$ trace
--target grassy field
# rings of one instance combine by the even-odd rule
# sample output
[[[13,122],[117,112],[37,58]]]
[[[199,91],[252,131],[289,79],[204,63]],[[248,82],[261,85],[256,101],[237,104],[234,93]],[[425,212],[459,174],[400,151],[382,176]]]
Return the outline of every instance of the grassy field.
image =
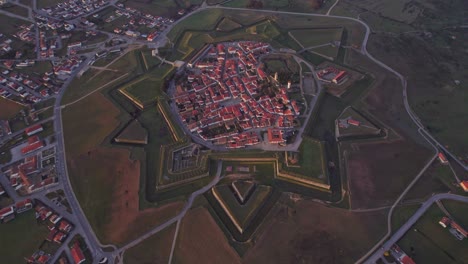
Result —
[[[145,240],[139,244],[132,248],[126,251],[124,257],[124,262],[130,264],[153,263],[168,263],[171,251],[172,243],[174,236],[176,224],[173,224],[160,232]],[[153,248],[158,250],[149,250]]]
[[[137,0],[125,0],[127,1],[122,1],[126,6],[137,9],[143,12],[158,16],[172,17],[176,15],[178,11],[183,7],[178,6],[178,1],[166,0],[139,1]]]
[[[96,93],[83,100],[63,110],[64,129],[68,166],[72,184],[78,199],[93,228],[100,239],[106,243],[114,243],[119,245],[137,237],[150,228],[173,216],[179,211],[181,204],[173,203],[150,209],[140,211],[139,193],[140,189],[140,162],[130,158],[130,149],[109,147],[108,137],[122,121],[121,111],[116,107],[100,93]]]
[[[20,110],[24,108],[24,106],[10,100],[0,97],[0,120],[3,119],[9,119],[14,117],[18,114]]]
[[[174,263],[241,263],[238,255],[230,245],[220,228],[205,208],[200,207],[195,209],[190,210],[181,223],[178,237],[173,259]]]
[[[313,18],[306,16],[300,16],[284,15],[270,16],[266,13],[248,11],[209,9],[197,13],[189,17],[177,25],[169,32],[168,37],[174,45],[174,49],[169,52],[169,58],[174,60],[186,58],[193,50],[197,50],[207,43],[211,43],[237,40],[241,39],[246,40],[265,41],[271,43],[274,48],[288,48],[298,50],[303,48],[287,33],[291,30],[307,30],[328,27],[346,29],[346,33],[349,39],[344,42],[357,43],[360,45],[364,32],[363,28],[355,23],[341,19],[319,18]],[[226,18],[244,26],[227,32],[217,30]],[[329,56],[336,56],[339,48],[325,47],[320,51]],[[330,38],[328,42],[333,41]]]
[[[331,5],[334,0],[323,1],[317,0],[308,1],[308,0],[289,1],[285,0],[272,0],[268,1],[262,0],[264,1],[259,1],[263,4],[261,9],[265,9],[281,11],[297,12],[310,13],[325,13]],[[231,7],[237,7],[242,8],[249,7],[249,0],[232,0],[224,4],[224,6]],[[215,3],[224,1],[220,1],[213,0]]]
[[[318,142],[313,140],[309,138],[304,138],[299,148],[299,156],[298,165],[301,167],[287,167],[284,160],[283,163],[282,170],[288,172],[292,172],[296,175],[301,178],[310,179],[314,181],[320,181],[318,182],[328,183],[328,178],[325,158],[324,153],[323,143]]]
[[[341,113],[341,115],[336,120],[345,119],[350,117],[354,120],[360,121],[360,125],[358,126],[349,125],[347,128],[339,128],[340,132],[340,135],[345,136],[350,135],[354,136],[371,135],[376,135],[376,133],[378,133],[379,128],[378,128],[367,119],[351,107],[350,107]]]
[[[453,217],[456,222],[466,229],[468,229],[468,204],[462,202],[450,200],[445,200],[444,199],[443,204],[447,210]]]
[[[343,32],[343,28],[340,27],[336,28],[328,28],[306,29],[302,29],[294,30],[290,31],[294,37],[302,46],[306,48],[320,45],[329,43],[335,41],[341,41],[342,36]]]
[[[458,86],[453,83],[454,79],[459,80],[464,84],[468,79],[457,64],[461,63],[466,56],[462,51],[461,43],[453,42],[449,53],[440,45],[409,36],[400,38],[376,36],[369,47],[371,52],[388,63],[397,70],[408,75],[408,85],[413,88],[409,90],[408,98],[415,112],[422,120],[432,135],[439,139],[455,153],[462,157],[466,157],[468,150],[468,140],[463,135],[463,131],[467,128],[462,120],[468,112],[468,107],[464,102],[468,99],[468,95],[463,86]],[[433,61],[433,58],[439,58],[447,67]],[[396,58],[404,58],[405,64],[397,63]],[[428,72],[438,72],[438,75],[424,74]],[[422,65],[425,67],[411,67],[411,65]],[[431,59],[425,58],[431,55]],[[418,77],[423,74],[423,78]]]
[[[241,228],[245,230],[256,216],[259,210],[262,205],[266,200],[271,192],[271,187],[262,185],[257,186],[253,194],[243,206],[238,201],[228,185],[220,185],[222,186],[217,186],[215,190],[227,207],[229,211],[234,215],[235,221],[239,224]]]
[[[365,143],[360,145],[358,151],[351,152],[347,159],[347,173],[351,190],[351,203],[353,208],[371,208],[391,204],[406,187],[428,160],[431,156],[427,149],[413,143],[405,141],[391,143]]]
[[[63,1],[59,0],[40,0],[38,1],[37,2],[37,8],[40,9],[45,7],[49,7],[57,4]]]
[[[94,69],[90,69],[84,73],[81,77],[75,78],[67,89],[64,95],[62,100],[62,104],[66,104],[74,101],[100,88],[119,77],[122,76],[122,72],[106,71],[102,71]]]
[[[162,92],[165,79],[174,69],[173,65],[167,64],[161,64],[156,66],[142,77],[134,82],[131,83],[121,88],[131,95],[134,98],[143,104],[153,101],[158,97],[162,95]]]
[[[24,263],[24,258],[30,257],[39,247],[46,237],[48,233],[46,226],[37,224],[34,215],[34,211],[32,210],[17,216],[12,222],[0,225],[0,243],[2,246],[2,262],[7,263]]]
[[[441,165],[437,159],[428,169],[424,174],[418,181],[417,183],[405,197],[405,200],[410,201],[408,200],[424,199],[430,197],[434,193],[438,193],[447,192],[451,190],[456,192],[458,188],[458,184],[457,184],[452,172],[448,166]]]
[[[125,142],[138,141],[145,141],[147,138],[147,132],[141,125],[138,121],[134,120],[115,138]]]
[[[242,25],[229,18],[224,17],[218,25],[217,30],[222,31],[231,31],[240,27],[242,27]]]
[[[468,260],[468,251],[465,249],[468,245],[468,240],[459,241],[446,229],[445,229],[437,223],[445,214],[434,204],[428,210],[404,236],[397,244],[417,263],[466,263]]]
[[[385,232],[386,210],[369,213],[352,213],[348,211],[327,206],[308,200],[303,200],[296,203],[291,203],[292,207],[287,208],[284,204],[273,210],[271,216],[262,228],[262,232],[256,240],[254,246],[243,258],[243,263],[353,263],[367,251]]]
[[[13,14],[27,18],[28,16],[28,9],[24,8],[24,7],[12,4],[7,4],[2,6],[2,10],[9,12]]]
[[[392,231],[395,232],[406,222],[407,222],[420,207],[420,204],[417,204],[413,205],[401,205],[395,208],[394,212],[393,212],[391,221]]]

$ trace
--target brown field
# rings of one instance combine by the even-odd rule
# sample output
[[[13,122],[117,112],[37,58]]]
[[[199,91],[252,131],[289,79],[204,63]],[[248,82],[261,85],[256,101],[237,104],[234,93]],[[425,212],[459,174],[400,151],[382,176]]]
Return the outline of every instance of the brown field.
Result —
[[[275,210],[270,222],[264,227],[262,234],[255,243],[254,247],[247,253],[244,259],[244,263],[352,263],[364,254],[385,232],[386,210],[369,213],[354,213],[340,209],[327,207],[316,202],[304,200],[299,202],[287,213],[285,207],[281,206],[279,210]]]
[[[0,97],[0,119],[9,119],[15,116],[23,107],[23,106],[10,100]]]
[[[174,255],[174,263],[240,263],[240,260],[237,254],[229,244],[225,236],[217,224],[213,219],[207,209],[200,207],[199,208],[193,209],[187,214],[181,223]]]
[[[140,163],[129,158],[131,152],[127,149],[121,148],[105,147],[101,145],[107,135],[113,131],[119,124],[118,116],[120,111],[100,93],[96,93],[64,110],[64,132],[66,137],[67,161],[72,184],[78,199],[93,228],[103,243],[112,243],[120,245],[134,239],[146,231],[179,213],[182,203],[174,203],[155,208],[147,209],[143,211],[139,211],[139,193]]]
[[[399,140],[392,142],[382,142],[359,144],[354,144],[355,150],[348,153],[347,162],[347,170],[350,189],[351,203],[351,208],[371,208],[390,205],[414,178],[424,166],[432,154],[425,148],[406,140]]]
[[[441,179],[439,173],[440,175],[440,168],[444,169],[438,160],[433,162],[433,163],[421,177],[416,184],[405,197],[404,200],[408,201],[415,200],[422,200],[430,197],[434,193],[441,193],[450,191],[449,187],[447,187]],[[455,177],[449,175],[452,180],[455,181]],[[445,168],[448,170],[450,168]]]
[[[172,242],[174,237],[175,229],[176,225],[174,223],[173,225],[154,235],[136,246],[126,251],[124,255],[124,263],[129,264],[145,264],[164,263],[168,262],[171,251]],[[153,248],[158,250],[148,250]]]

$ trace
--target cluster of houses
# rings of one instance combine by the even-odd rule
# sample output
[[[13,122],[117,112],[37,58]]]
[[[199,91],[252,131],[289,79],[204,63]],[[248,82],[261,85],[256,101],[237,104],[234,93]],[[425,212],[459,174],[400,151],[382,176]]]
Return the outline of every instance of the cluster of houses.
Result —
[[[462,240],[467,238],[468,236],[468,231],[466,230],[458,224],[453,220],[445,216],[439,221],[439,223],[442,227],[446,228],[448,227],[450,233],[454,236],[459,240]]]
[[[18,202],[17,203],[4,208],[0,209],[0,223],[4,223],[9,222],[15,219],[16,214],[20,214],[29,210],[32,209],[33,205],[33,201],[30,199],[25,199],[25,200]],[[0,191],[3,190],[2,188]]]
[[[28,60],[21,62],[10,60],[4,61],[3,64],[7,69],[2,70],[0,73],[0,96],[7,99],[23,104],[31,104],[36,103],[50,96],[50,95],[58,93],[61,87],[62,81],[57,79],[57,77],[62,77],[59,74],[65,75],[70,74],[72,70],[76,68],[81,63],[81,59],[77,60],[73,58],[61,60],[53,63],[62,68],[57,68],[57,72],[47,72],[41,75],[33,74],[27,74],[20,71],[23,67],[33,66],[36,62],[33,60]]]
[[[342,70],[332,67],[327,67],[323,69],[322,69],[317,72],[317,75],[318,79],[326,83],[341,84],[345,82],[348,78],[349,76],[347,71]]]
[[[13,37],[17,38],[21,41],[29,43],[34,43],[35,38],[34,31],[34,24],[25,25],[27,24],[18,27],[18,31],[13,34]],[[2,34],[0,34],[0,56],[2,56],[9,53],[13,51],[12,45],[13,41],[12,39]],[[21,51],[16,51],[15,55],[15,59],[20,59],[23,55]]]
[[[405,253],[399,246],[395,244],[392,247],[390,250],[391,255],[392,255],[399,264],[415,264],[414,260]]]
[[[127,35],[127,36],[136,38],[140,37],[145,38],[150,42],[155,40],[159,33],[174,22],[175,20],[159,16],[155,16],[141,12],[135,9],[128,7],[124,7],[124,5],[120,3],[121,4],[117,4],[118,9],[116,9],[114,13],[104,19],[104,23],[109,23],[117,19],[124,17],[129,21],[125,24],[123,26],[114,28],[113,32],[117,34]],[[147,32],[142,33],[137,30],[145,26]]]
[[[56,5],[51,7],[43,8],[42,11],[47,13],[50,16],[52,16],[67,20],[87,15],[95,11],[108,5],[110,1],[106,0],[66,0]]]
[[[35,211],[36,219],[41,222],[46,224],[49,232],[45,240],[51,243],[62,244],[70,234],[73,229],[73,225],[62,216],[40,202],[38,201],[34,207]],[[42,263],[49,263],[49,261],[52,257],[52,255],[44,252],[40,249],[32,254],[29,258],[26,258],[26,262],[31,264]],[[79,250],[83,260],[84,257],[78,245],[78,248],[74,250],[72,246],[72,251],[75,251]]]
[[[218,145],[223,145],[229,148],[239,148],[259,143],[260,139],[257,133],[253,133],[253,129],[274,127],[281,129],[288,129],[293,128],[295,119],[300,113],[300,108],[297,102],[288,98],[288,90],[264,72],[261,67],[260,56],[270,53],[270,46],[266,43],[247,41],[224,43],[206,47],[196,59],[189,63],[186,78],[176,86],[175,102],[179,115],[183,122],[192,133],[196,133],[205,140],[209,140]],[[274,93],[268,93],[263,90],[274,90]]]
[[[72,31],[72,30],[77,27],[72,23],[71,23],[61,20],[56,19],[49,16],[45,16],[35,13],[37,14],[34,14],[36,22],[36,24],[38,28],[46,31],[48,30],[52,30],[54,31],[64,29],[62,30],[68,31]]]
[[[22,160],[4,168],[4,174],[9,180],[11,186],[14,190],[19,192],[23,192],[27,194],[43,190],[44,188],[58,184],[57,183],[57,177],[55,168],[50,166],[43,168],[39,157],[40,153],[30,156],[29,156]],[[31,137],[34,138],[35,136]]]
[[[77,56],[70,56],[72,57],[65,58],[59,61],[54,61],[53,64],[53,70],[54,74],[60,76],[64,77],[68,77],[73,71],[79,67],[83,60],[81,57]]]

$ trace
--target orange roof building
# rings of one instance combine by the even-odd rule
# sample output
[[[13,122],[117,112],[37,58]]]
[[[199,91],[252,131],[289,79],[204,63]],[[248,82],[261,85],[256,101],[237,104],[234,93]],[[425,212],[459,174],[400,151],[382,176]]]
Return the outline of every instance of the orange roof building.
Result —
[[[71,253],[73,260],[75,264],[79,264],[83,263],[86,259],[83,254],[78,242],[76,242],[71,248]]]
[[[441,152],[438,153],[438,158],[442,164],[448,164],[448,161],[444,154]]]
[[[468,192],[468,181],[463,181],[461,182],[460,183],[461,188],[462,187],[465,192]]]
[[[285,143],[285,139],[283,137],[283,131],[279,129],[277,129],[269,128],[267,134],[268,132],[268,139],[269,143],[274,144],[276,144]]]

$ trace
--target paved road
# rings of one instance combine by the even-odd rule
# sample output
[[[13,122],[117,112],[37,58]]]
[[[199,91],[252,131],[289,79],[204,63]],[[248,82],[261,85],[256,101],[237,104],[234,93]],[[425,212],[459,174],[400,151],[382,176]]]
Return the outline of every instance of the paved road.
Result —
[[[446,193],[442,194],[438,194],[433,196],[424,203],[422,205],[414,215],[397,231],[396,231],[388,241],[384,243],[382,247],[375,252],[370,258],[365,261],[366,264],[372,264],[376,263],[378,259],[379,259],[383,256],[384,252],[389,250],[392,246],[400,240],[403,236],[417,221],[426,211],[431,205],[439,200],[454,200],[468,203],[468,197],[462,196]]]
[[[335,0],[335,2],[330,8],[327,12],[326,15],[329,16],[334,7],[338,4],[339,0]]]

